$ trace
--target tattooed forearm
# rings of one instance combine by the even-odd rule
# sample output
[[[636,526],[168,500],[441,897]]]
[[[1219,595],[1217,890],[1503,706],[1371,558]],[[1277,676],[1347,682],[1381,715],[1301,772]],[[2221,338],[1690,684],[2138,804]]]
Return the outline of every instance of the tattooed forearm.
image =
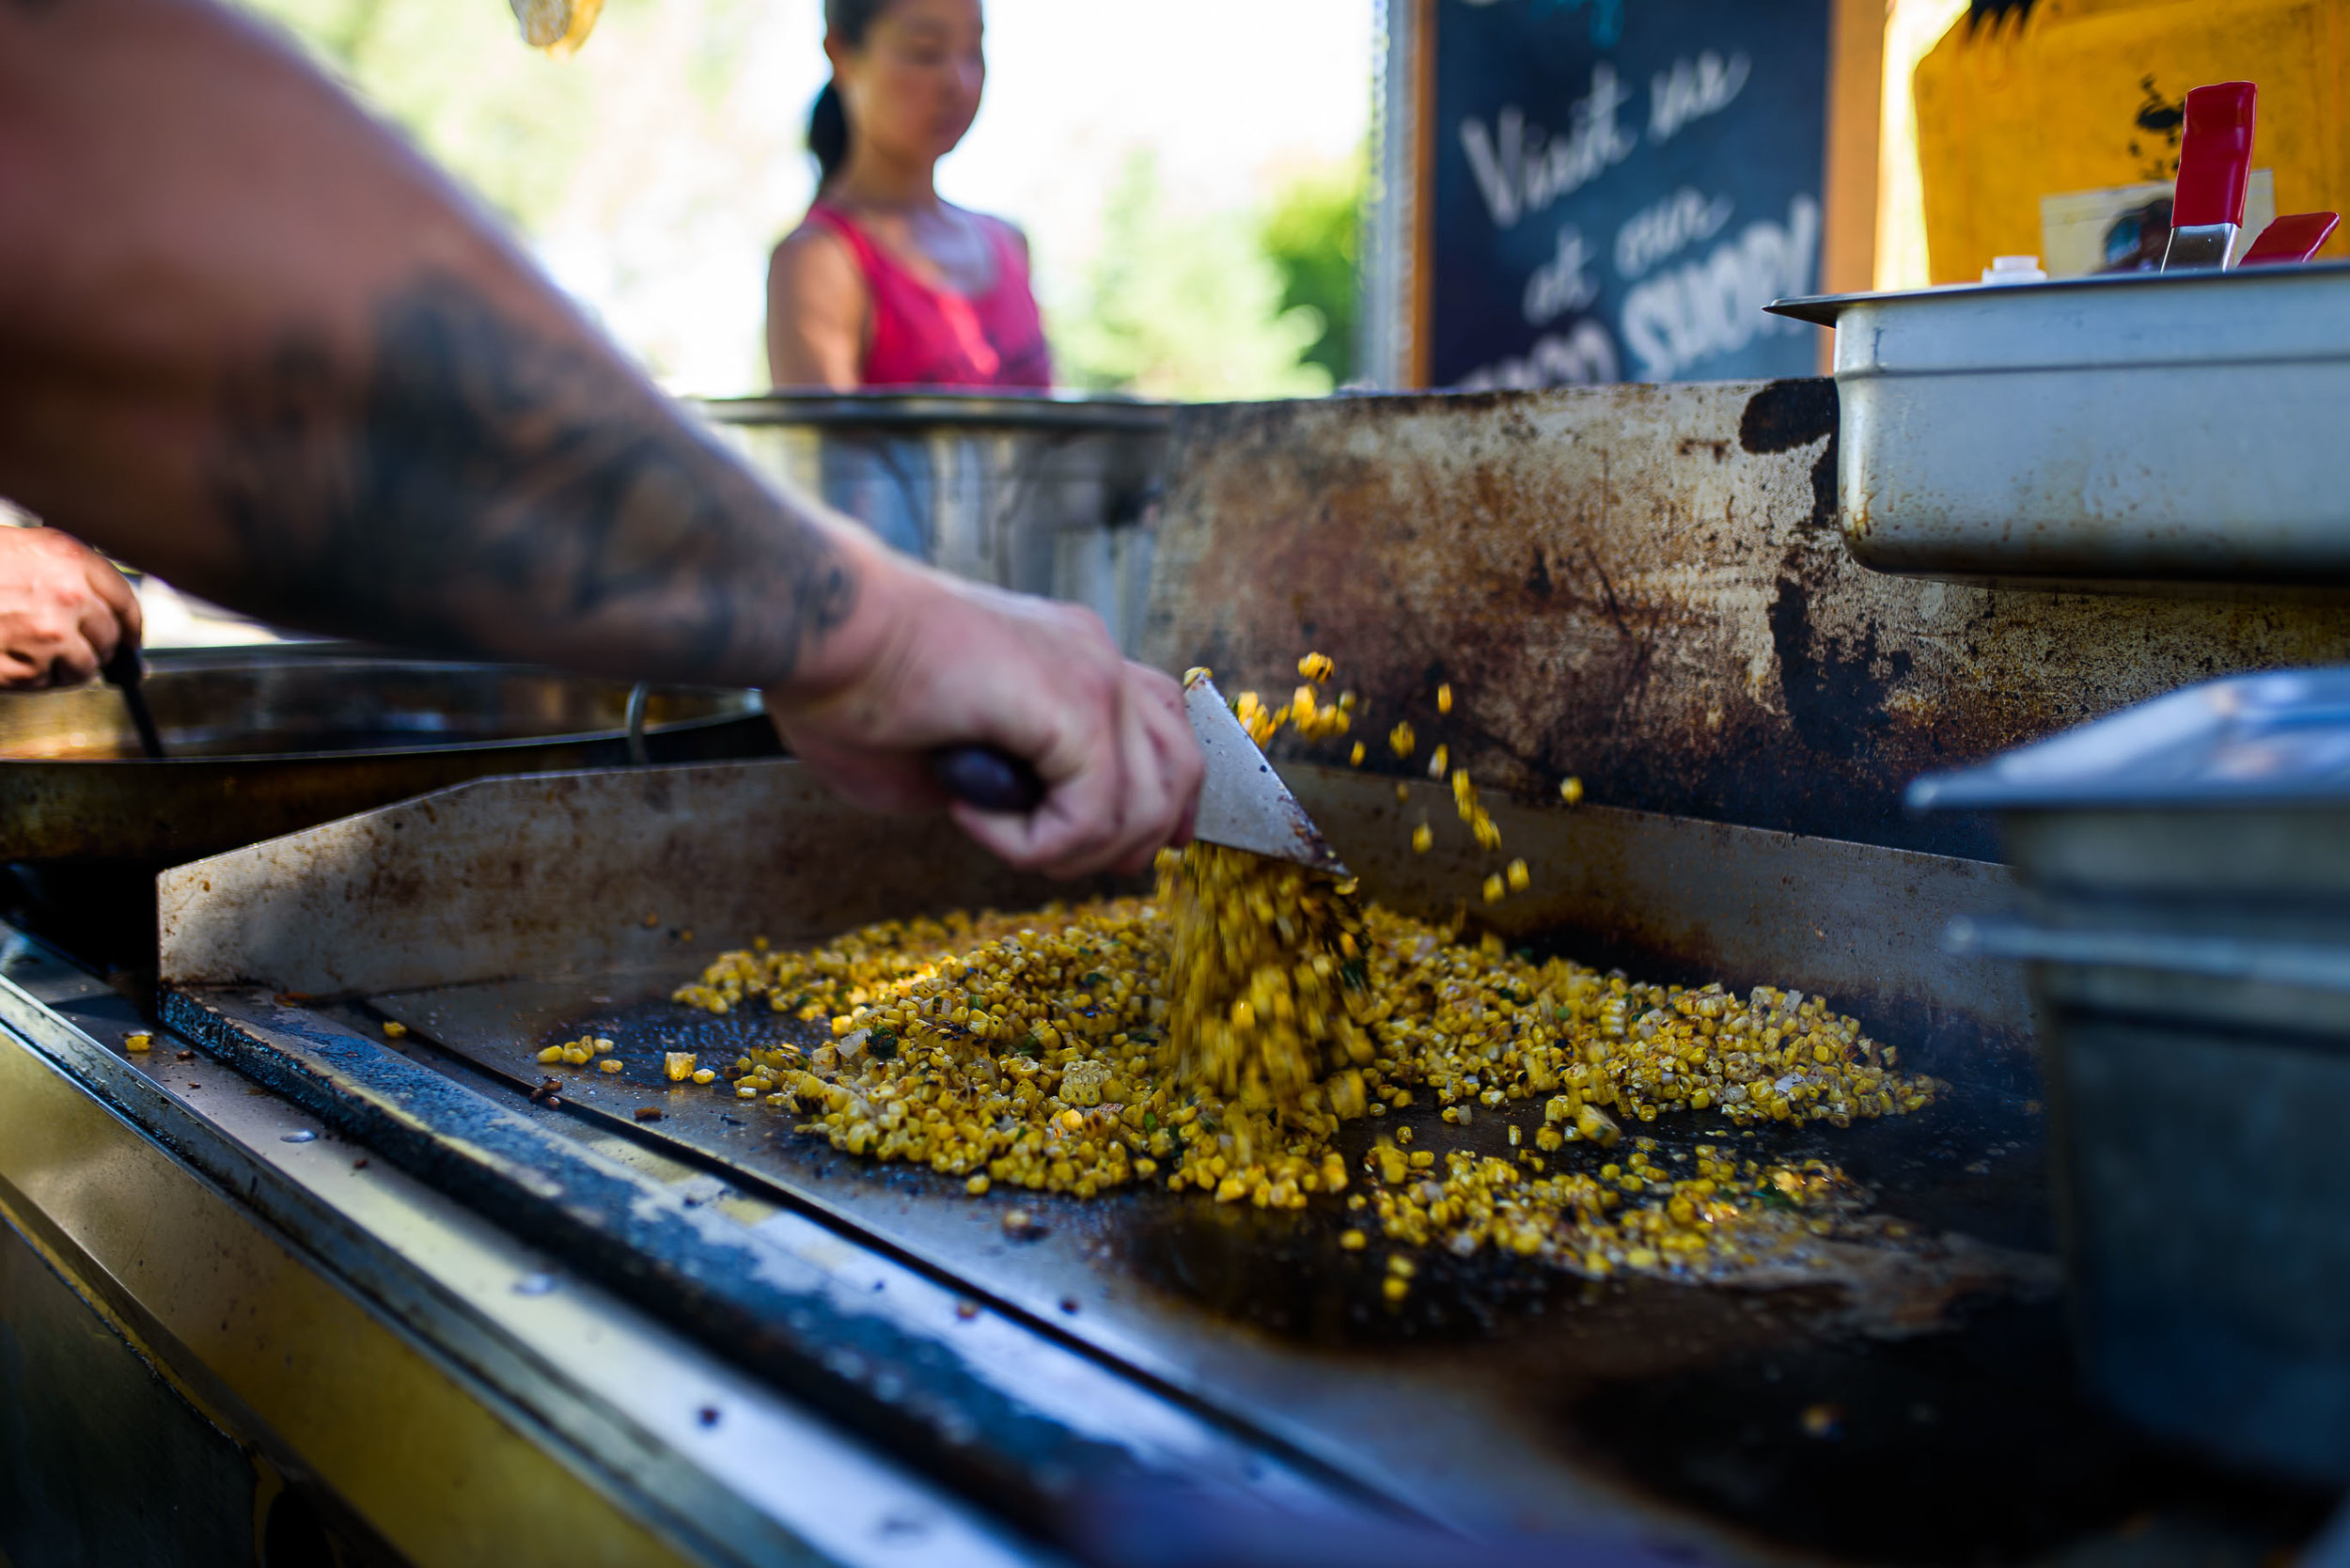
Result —
[[[846,619],[855,599],[855,575],[824,528],[790,511],[752,478],[588,350],[525,329],[460,280],[437,277],[400,293],[377,311],[367,365],[341,364],[317,335],[289,336],[267,364],[234,380],[226,396],[212,490],[242,543],[265,611],[293,624],[340,628],[404,646],[507,657],[550,657],[591,644],[609,644],[612,664],[671,679],[783,683],[822,636]]]

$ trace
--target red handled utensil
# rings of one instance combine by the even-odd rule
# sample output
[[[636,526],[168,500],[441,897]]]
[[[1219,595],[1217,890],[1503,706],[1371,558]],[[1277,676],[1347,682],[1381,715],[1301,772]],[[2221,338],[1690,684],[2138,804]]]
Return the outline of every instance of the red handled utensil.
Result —
[[[2174,194],[2172,226],[2161,270],[2217,270],[2226,267],[2228,254],[2241,227],[2248,192],[2255,120],[2256,86],[2250,82],[2229,82],[2196,87],[2186,94],[2179,174]]]
[[[2333,231],[2340,221],[2337,212],[2327,212],[2279,216],[2263,230],[2237,263],[2238,268],[2307,262]]]

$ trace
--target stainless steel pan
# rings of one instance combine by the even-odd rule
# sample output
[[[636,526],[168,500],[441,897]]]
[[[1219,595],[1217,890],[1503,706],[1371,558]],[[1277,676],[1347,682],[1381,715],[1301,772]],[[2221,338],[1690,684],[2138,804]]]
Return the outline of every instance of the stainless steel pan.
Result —
[[[284,649],[153,652],[145,687],[170,757],[147,760],[119,692],[104,684],[0,699],[0,862],[95,858],[165,864],[199,857],[482,776],[620,765],[629,761],[628,683],[522,668],[295,647]],[[645,697],[643,735],[649,760],[687,761],[776,754],[779,748],[754,692],[655,687]]]

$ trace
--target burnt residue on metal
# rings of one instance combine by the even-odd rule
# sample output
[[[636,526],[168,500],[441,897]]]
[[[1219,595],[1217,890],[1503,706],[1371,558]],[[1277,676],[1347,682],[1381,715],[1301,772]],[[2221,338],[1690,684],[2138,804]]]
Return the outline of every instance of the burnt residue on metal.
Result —
[[[846,1311],[811,1266],[798,1281],[778,1279],[792,1264],[726,1237],[719,1223],[697,1223],[671,1197],[398,1054],[254,993],[173,994],[166,998],[164,1020],[243,1074],[318,1117],[326,1125],[441,1186],[741,1363],[1032,1529],[1049,1529],[1070,1487],[1142,1479],[1130,1454],[1073,1432],[1018,1401],[971,1368],[951,1342],[918,1338],[877,1316]]]
[[[1572,773],[1594,801],[1986,859],[1999,853],[1990,823],[1967,817],[1908,818],[1901,792],[1913,776],[1986,757],[2216,672],[2350,659],[2350,605],[2001,590],[1887,576],[1853,563],[1837,526],[1835,389],[1814,380],[1197,407],[1178,411],[1144,656],[1167,668],[1210,664],[1227,691],[1288,692],[1308,647],[1338,661],[1336,685],[1357,694],[1351,736],[1313,748],[1281,736],[1276,749],[1336,760],[1354,738],[1366,742],[1367,768],[1418,781],[1437,742],[1483,786],[1549,795]],[[1399,719],[1418,732],[1416,755],[1395,759],[1384,738]],[[1452,713],[1435,711],[1438,682],[1453,686]]]

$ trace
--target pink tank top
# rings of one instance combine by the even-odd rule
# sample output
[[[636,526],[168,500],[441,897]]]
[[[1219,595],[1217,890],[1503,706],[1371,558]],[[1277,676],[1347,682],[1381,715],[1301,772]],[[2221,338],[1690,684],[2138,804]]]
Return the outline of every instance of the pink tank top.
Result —
[[[873,386],[1049,388],[1052,365],[1025,261],[1001,224],[982,219],[997,264],[995,283],[980,295],[969,296],[931,286],[900,263],[840,210],[818,201],[807,215],[829,227],[850,246],[867,284],[872,304],[872,335],[862,369],[862,384]]]

